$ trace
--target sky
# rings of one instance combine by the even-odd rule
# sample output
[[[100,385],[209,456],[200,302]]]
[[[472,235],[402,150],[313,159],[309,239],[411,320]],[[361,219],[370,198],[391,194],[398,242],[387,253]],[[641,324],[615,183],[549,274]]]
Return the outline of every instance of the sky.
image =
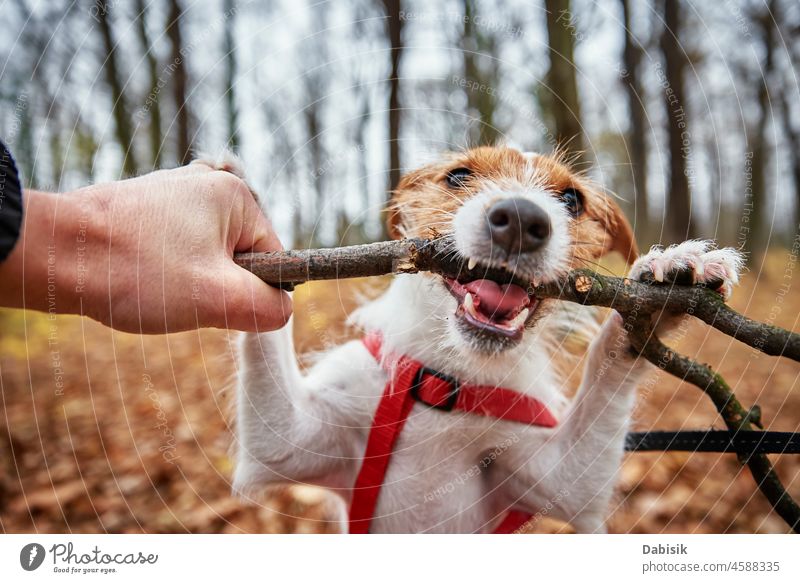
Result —
[[[361,0],[334,2],[250,0],[237,3],[234,34],[239,68],[236,83],[242,156],[256,189],[263,193],[279,233],[290,239],[294,210],[311,211],[324,239],[335,243],[335,224],[326,219],[342,206],[353,221],[365,215],[376,218],[385,199],[387,74],[390,61],[378,3]],[[748,105],[757,86],[760,54],[743,13],[752,2],[686,2],[685,51],[698,57],[688,77],[689,158],[694,195],[693,210],[714,236],[719,209],[740,205],[747,179],[744,123],[753,121]],[[69,20],[52,15],[52,2],[31,1],[32,13],[51,34],[50,52],[63,55],[45,74],[56,95],[54,107],[38,105],[35,84],[16,82],[31,71],[31,48],[12,35],[0,37],[0,68],[4,97],[1,127],[7,137],[19,115],[14,106],[24,94],[43,119],[37,131],[37,165],[46,169],[50,155],[45,146],[47,132],[65,125],[68,147],[75,143],[69,121],[80,118],[94,129],[100,145],[91,180],[106,181],[119,177],[121,152],[114,142],[108,90],[103,81],[92,2],[73,3]],[[463,8],[460,1],[406,1],[404,12],[406,50],[402,67],[404,120],[402,165],[408,170],[436,157],[442,151],[467,147],[467,128],[476,121],[464,117],[465,94],[456,87],[462,60],[460,41]],[[498,34],[499,48],[488,62],[500,72],[498,124],[507,143],[524,150],[549,150],[545,124],[532,93],[543,84],[548,64],[543,5],[539,2],[486,0],[478,2],[478,29]],[[583,119],[597,163],[593,174],[602,183],[612,185],[620,160],[604,149],[607,137],[628,129],[627,105],[621,82],[622,26],[619,0],[574,0],[569,22],[577,41],[576,58]],[[214,152],[225,145],[223,26],[227,23],[221,0],[185,0],[184,22],[199,149]],[[657,44],[645,47],[644,80],[652,130],[649,134],[651,213],[657,220],[663,212],[665,172],[668,163]],[[141,109],[147,81],[144,61],[137,47],[131,1],[111,2],[126,82],[135,110]],[[766,171],[777,228],[791,228],[794,195],[789,185],[789,159],[781,149]],[[307,104],[319,100],[325,158],[320,168],[312,168],[304,122]],[[168,64],[161,2],[150,2],[149,29],[162,65]],[[633,31],[644,39],[658,17],[647,2],[634,2]],[[33,24],[21,22],[13,1],[0,1],[0,12],[20,31]],[[63,190],[78,187],[87,177],[75,170],[51,187]],[[321,180],[326,205],[318,209],[313,191]],[[721,167],[719,192],[713,191],[711,166]],[[776,144],[783,139],[778,118],[769,135]],[[365,109],[369,111],[360,146],[357,136]],[[785,50],[777,55],[785,68],[791,65]],[[368,234],[378,236],[377,221],[368,223]],[[786,16],[797,20],[800,7]]]

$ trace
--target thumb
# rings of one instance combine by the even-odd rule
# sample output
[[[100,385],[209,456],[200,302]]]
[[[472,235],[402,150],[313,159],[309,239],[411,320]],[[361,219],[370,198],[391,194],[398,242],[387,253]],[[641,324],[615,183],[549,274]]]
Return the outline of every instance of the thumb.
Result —
[[[224,276],[225,318],[225,327],[250,332],[263,332],[279,329],[287,323],[292,313],[292,301],[290,296],[287,292],[271,286],[265,283],[249,272],[235,264],[231,263],[227,268]]]
[[[252,332],[275,330],[285,325],[292,313],[292,301],[288,293],[263,282],[251,273],[230,260],[226,267],[225,280],[226,327]],[[242,219],[238,240],[233,245],[234,252],[266,252],[283,250],[283,246],[277,236],[268,217],[264,214],[249,190],[243,194]]]
[[[268,217],[262,211],[255,199],[248,192],[243,203],[241,229],[237,240],[234,244],[234,251],[239,252],[251,251],[256,252],[278,251],[283,250],[283,246],[277,236]]]

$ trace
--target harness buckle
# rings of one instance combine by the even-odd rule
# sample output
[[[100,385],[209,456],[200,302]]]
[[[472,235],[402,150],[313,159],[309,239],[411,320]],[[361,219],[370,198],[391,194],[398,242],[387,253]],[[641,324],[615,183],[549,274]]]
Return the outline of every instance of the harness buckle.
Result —
[[[452,411],[455,407],[460,389],[460,384],[455,378],[430,368],[420,366],[415,375],[413,383],[410,389],[411,396],[417,401],[424,404],[429,407],[447,412]],[[425,374],[436,377],[450,384],[450,389],[446,401],[440,404],[431,403],[423,399],[420,394]]]

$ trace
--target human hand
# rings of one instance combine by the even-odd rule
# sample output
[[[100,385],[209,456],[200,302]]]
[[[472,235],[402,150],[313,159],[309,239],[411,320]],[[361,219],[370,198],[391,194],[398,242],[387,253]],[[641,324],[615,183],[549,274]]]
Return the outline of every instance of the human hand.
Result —
[[[278,250],[283,249],[267,218],[261,212],[246,183],[231,173],[215,170],[200,163],[113,183],[97,185],[60,195],[26,191],[23,233],[7,261],[0,265],[0,281],[15,282],[0,291],[4,305],[87,315],[118,330],[139,333],[166,333],[202,327],[231,328],[250,331],[275,329],[285,324],[291,313],[291,300],[286,292],[270,287],[232,261],[233,252]]]

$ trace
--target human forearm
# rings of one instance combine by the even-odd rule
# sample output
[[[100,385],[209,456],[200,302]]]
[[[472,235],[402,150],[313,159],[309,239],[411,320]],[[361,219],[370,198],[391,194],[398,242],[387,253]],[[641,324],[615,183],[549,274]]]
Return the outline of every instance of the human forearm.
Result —
[[[82,296],[92,296],[96,290],[87,289],[86,277],[89,264],[99,262],[98,251],[104,246],[97,239],[105,230],[94,228],[103,221],[90,188],[73,195],[61,195],[29,190],[25,191],[23,223],[19,239],[7,259],[0,264],[0,304],[4,306],[73,314],[81,312]],[[94,240],[89,244],[90,237]]]
[[[61,195],[26,190],[22,232],[10,256],[0,266],[0,305],[55,312],[87,315],[118,330],[141,333],[165,333],[209,326],[254,331],[272,330],[284,324],[291,313],[291,301],[286,293],[268,286],[232,261],[234,251],[268,251],[282,249],[268,220],[260,211],[245,182],[229,173],[216,171],[203,164],[161,171],[133,179],[92,186]]]

